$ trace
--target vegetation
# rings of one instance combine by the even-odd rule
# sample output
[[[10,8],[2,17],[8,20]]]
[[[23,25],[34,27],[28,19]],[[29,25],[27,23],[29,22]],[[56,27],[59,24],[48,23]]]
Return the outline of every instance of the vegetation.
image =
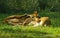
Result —
[[[39,26],[38,27],[28,26],[19,26],[21,25],[17,26],[13,26],[5,24],[2,23],[2,20],[6,17],[10,15],[13,15],[11,14],[0,14],[1,15],[0,18],[0,22],[1,20],[0,24],[1,22],[0,27],[0,37],[3,38],[60,38],[60,20],[59,22],[60,18],[58,17],[60,17],[59,13],[60,15],[60,13],[56,12],[44,12],[40,13],[40,16],[46,16],[50,17],[52,23],[49,28],[47,25],[47,27],[43,27]]]
[[[32,10],[44,11],[48,11],[59,12],[60,8],[60,0],[0,0],[0,12],[5,13],[9,12],[12,13],[25,12],[26,13],[30,12],[30,13],[34,11]]]
[[[60,38],[60,0],[0,0],[0,38]],[[52,25],[51,23],[50,27],[46,26],[48,27],[44,27],[38,26],[39,27],[27,26],[19,26],[21,25],[17,26],[13,26],[5,24],[3,24],[3,22],[1,21],[3,21],[5,17],[12,15],[14,15],[15,13],[15,15],[19,14],[20,16],[20,14],[29,13],[29,14],[33,13],[34,9],[35,11],[36,9],[41,17],[43,16],[47,16],[50,17]]]

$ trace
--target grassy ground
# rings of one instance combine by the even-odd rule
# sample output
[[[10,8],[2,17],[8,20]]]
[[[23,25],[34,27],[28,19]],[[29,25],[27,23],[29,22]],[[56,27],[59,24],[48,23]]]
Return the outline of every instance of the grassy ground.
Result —
[[[46,16],[50,17],[52,24],[50,27],[46,26],[48,27],[43,27],[37,26],[39,27],[27,26],[13,26],[5,24],[2,24],[2,20],[9,15],[13,15],[11,14],[0,14],[0,38],[60,38],[60,20],[59,16],[60,18],[60,13],[54,12],[46,12],[44,13],[39,13],[41,17],[42,16]]]

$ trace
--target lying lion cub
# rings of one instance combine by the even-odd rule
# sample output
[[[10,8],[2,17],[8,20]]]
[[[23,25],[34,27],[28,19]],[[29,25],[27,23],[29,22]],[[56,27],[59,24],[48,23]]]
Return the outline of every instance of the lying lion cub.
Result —
[[[29,25],[32,24],[35,26],[33,27],[38,26],[40,25],[41,26],[50,26],[51,22],[50,18],[48,17],[39,17],[38,13],[36,12],[38,11],[34,11],[33,16],[32,14],[33,19],[29,24]],[[29,21],[29,20],[28,19],[28,21]]]
[[[12,25],[22,25],[24,21],[28,18],[30,18],[30,16],[28,15],[20,15],[22,16],[18,15],[14,15],[6,17],[3,21],[3,23],[6,23]]]
[[[50,21],[49,17],[43,17],[39,18],[35,18],[36,22],[34,25],[34,27],[36,26],[40,26],[38,25],[43,26],[50,26],[51,24],[51,19]]]

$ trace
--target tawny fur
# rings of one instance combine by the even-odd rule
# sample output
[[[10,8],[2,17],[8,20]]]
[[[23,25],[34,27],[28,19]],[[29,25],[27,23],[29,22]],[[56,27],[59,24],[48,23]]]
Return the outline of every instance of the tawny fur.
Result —
[[[51,25],[51,21],[49,17],[40,17],[42,18],[37,18],[35,19],[36,23],[34,26],[39,26],[37,25],[44,26],[50,26]]]
[[[35,17],[39,16],[38,15],[37,11],[34,11],[33,16]]]
[[[9,24],[13,25],[20,24],[22,23],[23,25],[23,23],[26,19],[30,17],[31,16],[25,15],[21,15],[23,16],[17,15],[13,15],[11,16],[7,16],[9,17],[5,18],[3,22]]]
[[[51,25],[51,21],[49,17],[42,17],[40,18],[41,22],[40,20],[41,24],[41,25],[46,26],[47,26]]]

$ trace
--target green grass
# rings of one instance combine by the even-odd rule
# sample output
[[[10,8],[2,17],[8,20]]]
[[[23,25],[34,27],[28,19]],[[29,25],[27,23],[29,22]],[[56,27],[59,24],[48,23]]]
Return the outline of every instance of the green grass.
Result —
[[[19,26],[21,25],[17,26],[13,26],[5,24],[2,23],[2,20],[6,17],[10,15],[13,15],[11,14],[0,14],[0,38],[60,38],[60,20],[59,16],[60,18],[60,13],[50,12],[46,12],[44,13],[40,13],[41,16],[46,16],[50,17],[52,23],[50,27],[46,26],[48,27],[44,27],[38,26],[39,27],[27,26]]]
[[[18,38],[20,37],[21,38],[55,38],[60,37],[60,28],[56,27],[52,28],[54,27],[35,27],[29,26],[31,27],[27,26],[10,26],[6,25],[4,26],[0,26],[1,27],[0,30],[0,37],[4,37],[8,38],[6,37],[13,38],[11,37]]]

